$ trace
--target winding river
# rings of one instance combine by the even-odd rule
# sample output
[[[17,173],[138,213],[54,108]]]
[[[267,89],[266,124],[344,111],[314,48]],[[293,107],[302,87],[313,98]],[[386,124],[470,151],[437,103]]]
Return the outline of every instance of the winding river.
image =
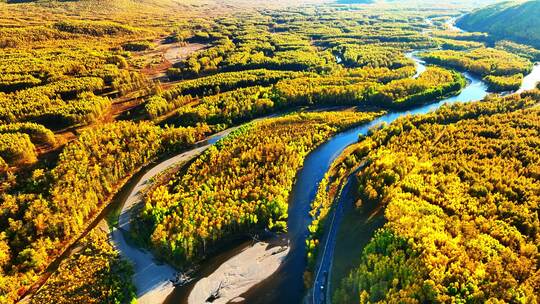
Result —
[[[290,196],[289,203],[288,230],[287,235],[290,241],[290,250],[279,269],[271,276],[246,293],[242,295],[246,303],[301,303],[306,293],[303,280],[303,275],[306,265],[305,254],[305,240],[308,234],[307,228],[311,221],[309,216],[310,204],[315,197],[318,185],[334,160],[346,147],[356,142],[359,134],[366,134],[369,129],[382,123],[390,123],[396,119],[405,115],[423,114],[435,110],[445,103],[461,102],[479,100],[487,95],[487,87],[480,79],[465,73],[469,83],[467,87],[458,95],[430,104],[406,111],[392,112],[378,118],[371,122],[346,131],[336,135],[308,155],[304,162],[303,168],[298,172],[296,182]],[[166,303],[185,303],[190,287],[176,289],[173,294]],[[323,261],[319,265],[318,269],[328,269],[330,265],[333,251],[330,246],[325,252]],[[420,72],[425,70],[424,62],[415,56],[415,53],[408,53],[408,57],[415,61]],[[235,248],[223,255],[233,256],[239,249]],[[335,236],[331,236],[328,244],[333,244]],[[332,226],[339,227],[339,222]],[[209,264],[215,264],[214,260]],[[217,265],[211,265],[214,269]]]
[[[265,280],[242,295],[246,303],[302,303],[303,301],[311,303],[326,303],[327,292],[334,260],[334,252],[338,255],[348,253],[358,255],[355,251],[345,246],[345,250],[336,249],[336,241],[341,224],[352,212],[345,211],[352,206],[353,200],[354,179],[349,180],[332,214],[321,244],[322,249],[316,267],[314,288],[307,293],[303,281],[303,274],[306,266],[305,255],[305,240],[308,234],[307,228],[311,221],[309,216],[310,204],[314,198],[319,184],[333,161],[348,146],[356,142],[359,134],[366,134],[370,128],[383,123],[390,123],[402,116],[428,113],[437,109],[444,104],[480,100],[487,95],[487,87],[481,80],[465,72],[468,84],[459,95],[448,98],[407,111],[391,112],[378,118],[371,122],[337,134],[312,152],[306,157],[303,168],[298,172],[296,181],[289,199],[288,234],[290,247],[279,269]],[[129,243],[123,233],[128,230],[132,212],[141,201],[140,190],[148,186],[157,175],[170,168],[194,158],[236,128],[230,128],[198,144],[193,149],[165,160],[135,176],[129,184],[118,194],[121,198],[117,201],[122,205],[118,227],[111,232],[111,239],[122,256],[134,264],[134,272],[133,280],[138,290],[137,295],[139,304],[152,303],[186,303],[193,284],[180,288],[174,288],[169,281],[175,271],[171,266],[157,262],[152,254]],[[222,265],[228,262],[250,245],[249,241],[239,239],[219,254],[206,261],[198,273],[199,278],[210,275]],[[540,63],[535,63],[531,73],[524,78],[522,85],[518,92],[533,89],[540,80]],[[87,230],[106,225],[104,218],[113,213],[115,208],[107,208],[99,218]],[[423,61],[415,56],[415,51],[406,55],[415,61],[417,68],[416,79],[426,68]],[[72,254],[78,246],[77,241],[58,260],[57,264]],[[22,301],[28,301],[29,296]]]
[[[310,205],[316,194],[317,188],[334,159],[348,146],[356,142],[359,134],[366,134],[370,128],[384,123],[388,124],[401,117],[408,115],[424,114],[436,110],[444,104],[482,100],[487,94],[487,86],[478,78],[468,73],[464,73],[469,83],[458,95],[406,111],[389,112],[371,122],[343,132],[336,135],[320,146],[306,157],[303,168],[299,172],[289,199],[288,234],[290,249],[276,272],[240,296],[247,303],[301,303],[305,301],[311,303],[326,303],[329,276],[332,268],[337,232],[344,217],[344,210],[352,204],[351,180],[346,186],[344,192],[332,214],[321,246],[322,250],[315,270],[315,286],[306,297],[303,275],[306,266],[305,253],[305,241],[308,234],[307,228],[311,221],[309,215]],[[169,295],[164,303],[186,303],[194,284],[174,289],[168,281],[174,269],[166,265],[161,265],[153,260],[151,254],[133,247],[126,242],[121,233],[117,229],[112,238],[122,255],[135,262],[135,274],[134,281],[139,290],[139,303],[156,303],[163,302],[165,297]],[[139,182],[129,197],[120,219],[120,230],[129,229],[129,211],[140,200],[138,189],[148,183],[155,175],[176,163],[191,159],[226,134],[221,134],[208,142],[202,144],[197,148],[179,155],[145,176]],[[235,246],[208,260],[201,268],[198,276],[203,277],[211,274],[221,265],[229,261],[250,244],[248,242],[238,242]],[[536,65],[531,74],[526,77],[522,87],[523,91],[532,88],[540,78],[540,65]],[[424,63],[413,52],[406,55],[417,64],[417,77],[426,69]]]
[[[366,134],[370,128],[385,123],[390,123],[402,116],[428,113],[437,109],[444,104],[479,100],[487,96],[487,86],[479,79],[469,74],[464,73],[469,82],[468,86],[458,95],[407,111],[390,112],[368,123],[338,134],[309,154],[305,160],[304,165],[297,176],[297,180],[290,197],[289,208],[288,232],[291,243],[291,250],[280,269],[274,275],[258,286],[255,292],[246,294],[246,303],[301,303],[306,292],[303,281],[303,273],[306,266],[305,253],[305,240],[308,234],[307,228],[311,221],[309,214],[310,205],[316,194],[317,188],[334,159],[348,146],[357,142],[359,134]],[[339,227],[339,218],[336,217],[323,241],[323,252],[316,268],[316,286],[325,285],[324,271],[328,272],[332,263],[333,248],[335,241],[336,228]],[[315,295],[312,291],[308,297],[313,299],[308,302],[322,303],[320,292],[315,288]],[[425,70],[423,62],[413,54],[409,56],[415,60],[419,69]]]
[[[402,116],[428,113],[437,109],[444,104],[482,100],[487,94],[487,86],[477,77],[464,72],[469,84],[458,95],[406,111],[389,112],[371,122],[346,131],[336,135],[308,155],[301,170],[297,173],[297,179],[290,196],[287,236],[290,240],[290,250],[279,268],[275,273],[243,295],[246,303],[302,303],[307,292],[304,286],[303,275],[306,266],[305,255],[305,240],[308,234],[307,228],[311,220],[309,216],[310,204],[314,198],[319,184],[335,158],[348,146],[356,142],[359,134],[366,134],[370,128],[383,123],[390,123]],[[173,271],[168,265],[160,265],[153,260],[151,254],[131,246],[123,240],[122,236],[113,233],[113,239],[123,255],[136,263],[135,283],[139,289],[139,303],[156,303],[172,292],[164,303],[186,303],[193,285],[174,289],[168,281]],[[337,232],[344,214],[342,207],[352,204],[352,197],[345,190],[336,212],[332,216],[332,222],[323,240],[323,251],[317,264],[315,286],[306,299],[311,303],[322,303],[327,293],[318,286],[327,286],[327,274],[331,269]],[[209,275],[222,264],[231,259],[249,245],[249,242],[240,242],[235,246],[208,260],[202,267],[201,276]],[[176,162],[195,156],[222,135],[196,149],[196,153],[184,152]],[[412,53],[408,55],[416,62],[419,71],[425,69],[424,63]],[[537,65],[534,71],[536,79],[540,79],[540,70]],[[150,177],[138,184],[143,185],[149,181]],[[536,83],[531,79],[529,83]]]
[[[338,283],[354,266],[363,249],[375,231],[382,226],[384,222],[381,211],[375,207],[359,212],[345,212],[352,209],[355,199],[354,191],[350,189],[356,189],[356,179],[352,177],[347,181],[342,193],[337,199],[335,207],[329,219],[322,241],[319,255],[315,270],[315,277],[313,286],[304,299],[306,303],[331,303],[332,284]],[[420,107],[410,111],[389,113],[356,130],[356,134],[366,135],[369,128],[381,123],[389,123],[404,115],[410,115],[423,114],[434,111],[443,105],[458,102],[469,102],[483,99],[487,94],[487,86],[483,81],[468,73],[463,73],[468,81],[468,85],[459,95],[444,99],[438,102]],[[524,77],[522,84],[517,93],[536,88],[540,80],[540,63],[536,62],[530,73]],[[425,62],[415,56],[417,52],[409,52],[406,57],[413,59],[417,66],[417,72],[413,77],[416,78],[426,69]],[[466,32],[455,25],[456,18],[452,18],[445,24],[451,31]],[[332,272],[339,272],[340,277],[332,277]],[[343,150],[342,146],[336,148]],[[429,18],[427,24],[431,23]]]

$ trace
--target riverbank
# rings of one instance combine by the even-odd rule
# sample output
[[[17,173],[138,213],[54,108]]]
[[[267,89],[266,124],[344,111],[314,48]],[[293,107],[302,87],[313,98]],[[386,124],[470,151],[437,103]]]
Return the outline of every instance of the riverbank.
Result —
[[[366,239],[370,238],[369,231],[361,235],[362,241],[357,242],[351,248],[350,229],[347,225],[342,225],[343,222],[351,224],[356,217],[350,217],[344,214],[344,209],[350,209],[355,197],[350,191],[355,188],[350,186],[351,181],[349,180],[346,187],[338,198],[327,217],[331,222],[326,228],[319,248],[325,248],[321,255],[319,253],[314,272],[316,276],[308,297],[309,303],[323,303],[330,296],[328,292],[332,286],[331,282],[339,281],[342,275],[348,273],[350,264],[334,263],[334,253],[339,251],[341,255],[349,257],[360,253],[363,247],[362,243],[367,243]],[[346,146],[358,142],[358,135],[366,135],[372,127],[382,124],[389,124],[402,116],[409,115],[425,114],[434,111],[443,105],[459,102],[468,102],[480,100],[487,96],[487,85],[480,79],[468,73],[463,73],[467,79],[468,84],[458,95],[443,99],[433,103],[424,105],[408,111],[391,112],[356,130],[355,137],[357,137]],[[361,218],[364,228],[374,231],[381,223],[381,218],[371,211],[367,217],[365,215]],[[334,276],[335,264],[338,268]],[[341,154],[340,152],[334,159]]]
[[[316,277],[310,295],[311,303],[320,303],[329,301],[336,285],[349,275],[350,270],[357,264],[363,249],[377,228],[381,227],[384,223],[383,210],[363,207],[358,211],[353,211],[354,194],[349,193],[351,189],[344,189],[341,197],[336,200],[330,215],[333,219],[338,218],[325,231],[323,246],[330,249],[329,253],[324,251],[317,261],[318,265],[315,272],[327,274],[321,277]],[[414,110],[409,114],[424,114],[435,110],[445,103],[466,102],[481,100],[487,95],[487,85],[479,79],[468,73],[464,72],[469,82],[468,86],[457,96],[442,100],[437,103]],[[525,77],[519,90],[513,93],[519,93],[535,88],[540,79],[540,64],[536,63],[530,74]],[[324,292],[317,292],[320,286],[324,286]],[[349,209],[345,216],[342,215],[344,209]],[[412,52],[408,57],[414,59],[414,52]],[[392,118],[385,123],[392,123]],[[334,229],[334,225],[338,225],[338,229]],[[349,177],[348,184],[352,182]],[[460,30],[456,28],[452,30]]]
[[[235,256],[224,263],[210,275],[198,281],[194,286],[188,297],[188,304],[197,304],[209,302],[219,304],[233,302],[240,302],[246,300],[240,296],[245,292],[271,275],[280,267],[290,250],[285,239],[274,239],[267,242],[258,242],[246,248]],[[213,296],[218,298],[212,300]]]
[[[175,288],[169,280],[174,277],[176,271],[172,266],[160,263],[154,259],[152,253],[132,245],[127,234],[131,227],[131,220],[143,204],[143,191],[158,181],[160,175],[176,167],[182,166],[200,155],[213,144],[240,127],[232,127],[215,135],[204,141],[197,143],[195,148],[165,160],[148,170],[136,183],[127,195],[123,199],[124,203],[119,214],[117,227],[111,233],[111,240],[124,258],[132,263],[134,270],[133,281],[137,289],[138,303],[163,303]],[[258,266],[274,270],[264,275],[251,279],[249,285],[241,280],[232,286],[251,286],[260,282],[278,268],[280,263],[272,260],[266,259],[268,261]],[[274,114],[262,118],[256,119],[251,122],[257,121],[279,115]],[[188,285],[180,289],[187,289],[192,286]],[[237,257],[228,257],[234,260]],[[243,276],[242,271],[239,276]],[[202,275],[197,272],[197,276]],[[242,253],[239,253],[241,259]]]
[[[170,158],[158,164],[146,172],[135,185],[125,200],[119,215],[117,227],[112,227],[110,237],[115,247],[120,253],[123,258],[131,262],[134,270],[133,282],[137,290],[137,303],[144,304],[162,303],[173,291],[174,287],[170,280],[176,274],[176,270],[172,266],[156,261],[152,253],[137,247],[130,244],[126,234],[130,229],[132,217],[141,205],[143,200],[142,191],[148,187],[159,174],[172,168],[188,162],[198,156],[218,140],[224,137],[237,128],[235,127],[226,130],[216,134],[207,139],[196,144],[198,147]]]
[[[326,171],[324,164],[328,166],[340,153],[345,147],[357,141],[358,133],[366,132],[372,125],[371,123],[337,135],[328,142],[319,147],[315,156],[309,156],[304,165],[305,173],[299,173],[295,187],[303,194],[295,193],[291,194],[289,231],[297,229],[286,259],[280,261],[280,267],[256,279],[262,283],[250,285],[252,288],[240,296],[250,303],[270,303],[287,299],[301,299],[304,293],[303,280],[302,275],[305,268],[303,266],[305,258],[304,252],[305,238],[302,234],[310,220],[309,213],[309,204],[315,194],[318,183]],[[146,269],[144,265],[149,266],[149,270],[156,271],[156,275],[161,283],[157,284],[143,280],[150,272],[134,277],[135,281],[141,280],[138,284],[144,284],[151,289],[139,292],[139,302],[148,298],[151,294],[153,303],[161,303],[174,289],[168,281],[171,276],[167,274],[170,270],[160,271],[154,270],[158,266],[150,253],[132,247],[129,251],[139,251],[145,261],[152,261],[148,264],[142,264],[138,268],[143,274]],[[480,100],[486,95],[485,85],[479,80],[465,73],[469,81],[468,86],[457,96],[449,98],[408,111],[388,113],[383,120],[377,119],[377,123],[390,122],[401,116],[411,114],[419,114],[434,110],[447,102],[454,102],[462,100]],[[214,276],[219,278],[220,267],[235,259],[243,251],[221,262],[206,278]],[[122,213],[129,218],[125,211],[136,206],[140,199],[125,204]],[[206,287],[201,294],[206,294],[212,285],[201,285]],[[126,225],[123,217],[120,227],[129,228],[129,224]],[[177,156],[187,162],[186,154]],[[196,149],[207,148],[210,142]],[[177,158],[170,163],[178,163]],[[170,300],[177,303],[178,298]],[[189,300],[190,292],[185,296]],[[276,290],[283,291],[276,294]],[[267,267],[262,264],[258,267]]]
[[[331,271],[326,279],[328,293],[324,295],[328,300],[333,294],[335,289],[343,279],[349,275],[351,269],[359,263],[362,250],[369,241],[377,229],[383,226],[385,221],[384,216],[384,210],[375,205],[363,205],[357,210],[355,206],[356,198],[357,179],[353,177],[348,179],[347,184],[350,187],[343,189],[343,194],[336,203],[336,208],[338,208],[335,213],[339,212],[340,227],[335,235],[334,246],[334,253],[330,263],[330,267]]]
[[[435,109],[442,105],[446,100],[454,100],[456,96],[434,103],[418,107],[411,110],[387,113],[371,122],[359,126],[336,135],[313,151],[305,158],[303,168],[298,172],[294,186],[289,198],[288,232],[291,242],[291,250],[281,267],[275,274],[242,295],[246,303],[301,303],[305,295],[304,272],[306,268],[306,252],[305,243],[309,225],[312,219],[309,213],[311,208],[310,204],[313,200],[317,192],[318,185],[334,160],[349,145],[358,141],[358,134],[366,134],[370,128],[381,123],[394,120],[401,116]],[[481,99],[486,95],[485,88],[480,80],[465,73],[468,80],[468,86],[457,97],[468,93],[470,98]],[[329,264],[325,263],[325,267],[329,269]]]

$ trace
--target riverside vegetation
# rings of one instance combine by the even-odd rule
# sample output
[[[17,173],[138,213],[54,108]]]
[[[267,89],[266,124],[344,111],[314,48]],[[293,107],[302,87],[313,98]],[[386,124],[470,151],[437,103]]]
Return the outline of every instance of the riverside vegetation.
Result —
[[[172,178],[168,184],[160,186],[146,194],[145,207],[141,212],[138,229],[133,234],[150,242],[158,255],[167,259],[170,263],[180,266],[200,259],[222,239],[236,233],[244,233],[251,230],[267,228],[278,231],[286,231],[287,201],[297,170],[301,167],[304,158],[308,153],[340,130],[369,121],[378,114],[373,113],[351,112],[321,112],[315,113],[292,114],[280,118],[272,118],[244,126],[209,149],[184,171]]]
[[[309,5],[290,8],[284,1],[262,4],[235,1],[230,7],[212,1],[200,6],[194,0],[183,3],[165,0],[149,1],[0,1],[0,243],[0,302],[11,303],[31,294],[35,303],[49,303],[55,299],[67,302],[125,302],[134,297],[127,269],[103,233],[92,227],[120,188],[141,168],[164,156],[179,153],[211,134],[265,115],[295,110],[300,112],[247,124],[194,161],[186,170],[187,175],[176,175],[169,185],[160,186],[149,193],[139,218],[140,238],[159,255],[175,265],[184,265],[228,236],[266,227],[284,231],[288,192],[306,154],[338,131],[371,119],[384,111],[410,108],[457,93],[467,84],[464,76],[453,68],[481,74],[495,91],[513,89],[538,57],[538,50],[519,41],[499,41],[489,46],[490,34],[449,34],[443,22],[458,12],[453,8],[410,10],[403,3],[394,9],[377,5],[350,10],[340,5]],[[164,58],[169,50],[200,43],[205,47],[173,63]],[[433,64],[415,78],[415,63],[404,53],[423,49],[424,58]],[[356,111],[341,112],[301,113],[304,107],[357,107]],[[84,250],[59,261],[64,250],[73,244]],[[240,191],[237,180],[251,176],[249,191]],[[211,178],[204,183],[197,175]],[[204,224],[194,228],[195,219]]]
[[[480,301],[536,302],[538,293],[536,265],[539,221],[536,215],[539,185],[536,170],[539,155],[537,150],[539,126],[537,105],[540,100],[540,91],[534,91],[504,98],[490,98],[480,103],[444,107],[432,114],[400,119],[389,126],[375,132],[349,148],[335,162],[317,196],[323,215],[312,224],[316,228],[324,219],[340,184],[351,172],[358,180],[356,209],[384,208],[385,225],[372,238],[364,248],[357,266],[335,291],[334,301],[341,303],[364,303],[382,301],[458,301]]]

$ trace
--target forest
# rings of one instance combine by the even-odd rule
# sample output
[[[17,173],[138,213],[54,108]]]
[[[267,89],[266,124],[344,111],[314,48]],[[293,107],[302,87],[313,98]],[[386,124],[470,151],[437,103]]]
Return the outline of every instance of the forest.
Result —
[[[534,46],[536,48],[540,47],[540,33],[536,30],[540,25],[539,21],[536,17],[540,12],[540,2],[536,0],[532,1],[520,2],[503,2],[479,9],[465,16],[458,21],[459,26],[469,30],[486,32],[500,39],[506,39]],[[511,24],[507,20],[512,20]]]
[[[409,2],[368,4],[273,1],[197,1],[144,0],[0,1],[0,303],[129,303],[138,297],[132,277],[135,269],[111,240],[109,232],[118,228],[118,197],[142,174],[162,162],[211,142],[218,132],[234,130],[193,160],[153,180],[134,216],[129,236],[160,259],[180,270],[213,255],[229,238],[265,230],[286,235],[289,195],[307,155],[335,135],[388,113],[409,110],[460,94],[470,85],[466,71],[481,77],[491,92],[515,92],[540,56],[538,44],[471,23],[477,11],[457,21],[474,33],[449,30],[448,22],[473,8],[469,2],[420,9]],[[407,299],[418,295],[417,301],[483,301],[492,297],[506,301],[535,301],[538,233],[537,200],[538,184],[537,110],[538,90],[504,98],[492,96],[480,103],[458,107],[446,107],[425,116],[404,118],[389,126],[377,128],[338,157],[320,184],[311,208],[307,248],[308,270],[314,270],[334,199],[351,173],[360,181],[358,205],[383,203],[387,223],[366,248],[359,266],[334,294],[339,301]],[[375,270],[380,267],[398,282],[383,280]],[[407,200],[426,208],[419,211],[406,204]],[[417,70],[420,60],[426,61],[425,70]],[[417,232],[439,237],[422,239]]]
[[[135,296],[135,291],[131,281],[132,270],[130,264],[120,258],[119,254],[108,241],[107,232],[97,229],[81,240],[81,251],[63,263],[44,286],[37,293],[30,303],[45,303],[53,299],[57,303],[131,303]]]
[[[152,245],[156,253],[174,265],[183,266],[187,263],[199,260],[225,237],[236,234],[266,228],[279,231],[286,231],[287,201],[297,170],[301,167],[304,157],[326,139],[339,131],[371,120],[379,113],[349,112],[320,112],[316,113],[296,113],[277,118],[272,118],[246,125],[237,130],[208,150],[168,183],[155,188],[146,194],[145,205],[133,235]]]
[[[374,236],[362,252],[359,264],[341,284],[334,295],[334,301],[341,303],[364,303],[381,301],[458,302],[485,302],[491,299],[513,302],[533,303],[537,300],[538,288],[535,284],[538,274],[535,266],[538,262],[538,226],[537,206],[539,185],[537,173],[539,124],[537,103],[540,97],[538,91],[505,98],[490,98],[480,103],[442,108],[435,113],[417,117],[406,117],[387,127],[375,132],[352,147],[334,164],[333,177],[337,178],[365,163],[355,175],[359,182],[357,208],[361,209],[378,203],[384,209],[385,225]]]
[[[84,131],[77,140],[67,145],[63,150],[55,166],[49,170],[42,168],[35,168],[29,176],[16,176],[8,173],[3,184],[0,221],[2,229],[3,271],[3,279],[2,292],[10,298],[17,295],[12,293],[22,287],[24,282],[35,280],[38,274],[43,271],[66,246],[87,227],[106,205],[113,195],[131,175],[159,154],[169,149],[180,149],[203,138],[208,129],[203,126],[196,128],[161,128],[147,123],[119,122]],[[29,135],[24,134],[31,146]]]
[[[486,48],[478,48],[471,51],[460,51],[448,50],[428,52],[422,54],[422,58],[429,62],[444,65],[463,70],[469,71],[482,77],[484,81],[488,84],[489,89],[496,92],[517,90],[520,86],[524,75],[528,74],[531,70],[533,64],[527,59],[513,54],[502,49]]]

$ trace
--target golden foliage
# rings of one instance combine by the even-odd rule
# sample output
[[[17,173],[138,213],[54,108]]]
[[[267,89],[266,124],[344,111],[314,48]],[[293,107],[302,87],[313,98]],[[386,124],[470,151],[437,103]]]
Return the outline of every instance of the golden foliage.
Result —
[[[178,174],[169,184],[158,187],[147,195],[145,207],[141,214],[137,235],[146,235],[146,241],[150,241],[156,252],[174,264],[179,265],[198,259],[210,248],[228,236],[247,231],[266,227],[277,230],[283,230],[286,226],[288,196],[297,171],[302,165],[304,157],[313,149],[339,130],[368,121],[374,117],[374,113],[342,112],[322,112],[318,113],[292,114],[284,117],[267,119],[244,126],[209,149],[189,166],[186,171]]]
[[[532,303],[538,300],[538,248],[540,225],[537,212],[539,200],[538,164],[540,160],[538,151],[540,127],[538,117],[540,113],[537,107],[529,108],[540,100],[539,92],[530,92],[518,96],[489,100],[475,104],[443,108],[435,113],[417,117],[404,118],[374,134],[357,146],[376,143],[376,148],[364,154],[368,165],[357,174],[360,182],[359,194],[364,203],[385,205],[386,224],[383,232],[376,235],[364,251],[361,264],[342,285],[336,296],[336,301],[349,302],[385,301],[398,301],[483,302],[493,298],[508,302],[523,302]],[[384,250],[373,250],[373,246],[382,245]],[[409,274],[403,277],[404,270]]]

